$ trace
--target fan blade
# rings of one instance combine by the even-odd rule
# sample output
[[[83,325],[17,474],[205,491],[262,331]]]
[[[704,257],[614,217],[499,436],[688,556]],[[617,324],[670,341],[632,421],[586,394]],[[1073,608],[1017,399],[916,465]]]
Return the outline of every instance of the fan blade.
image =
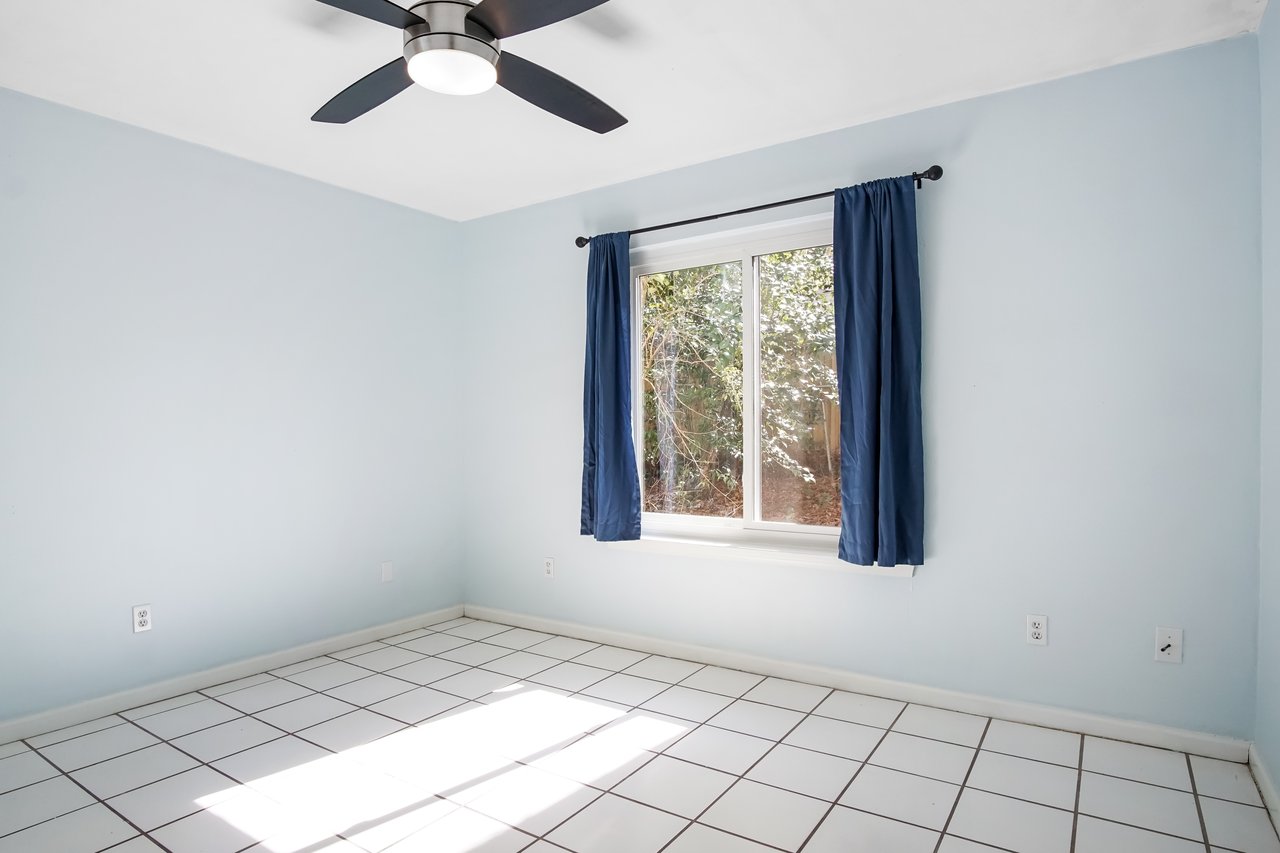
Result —
[[[335,96],[312,116],[313,121],[329,123],[347,123],[380,105],[413,84],[408,74],[407,63],[402,56],[372,72],[351,85]]]
[[[320,0],[318,1],[339,9],[379,22],[403,29],[413,25],[418,25],[426,23],[424,19],[387,0]]]
[[[498,84],[530,103],[559,117],[601,134],[611,131],[627,123],[627,119],[599,99],[569,81],[538,65],[506,51],[500,55],[497,67]]]
[[[483,0],[467,14],[469,20],[479,24],[499,38],[505,38],[530,31],[572,17],[602,4],[605,0]]]

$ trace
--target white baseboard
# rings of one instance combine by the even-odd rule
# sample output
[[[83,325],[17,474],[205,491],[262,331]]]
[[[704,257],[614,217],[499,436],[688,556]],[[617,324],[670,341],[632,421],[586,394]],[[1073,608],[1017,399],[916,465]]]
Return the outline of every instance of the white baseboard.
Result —
[[[983,696],[870,676],[833,668],[776,660],[740,652],[722,650],[468,604],[464,607],[465,616],[627,648],[846,690],[1002,719],[1180,751],[1237,762],[1249,761],[1251,743],[1240,739],[1066,709]]]
[[[1255,746],[1250,749],[1249,763],[1250,768],[1257,783],[1265,803],[1271,815],[1273,824],[1280,832],[1280,790],[1277,786],[1275,779],[1271,774],[1260,753]]]
[[[459,617],[463,614],[463,605],[450,607],[232,663],[24,717],[0,722],[0,744],[63,728],[236,679],[279,668],[314,657],[409,631],[426,625]]]

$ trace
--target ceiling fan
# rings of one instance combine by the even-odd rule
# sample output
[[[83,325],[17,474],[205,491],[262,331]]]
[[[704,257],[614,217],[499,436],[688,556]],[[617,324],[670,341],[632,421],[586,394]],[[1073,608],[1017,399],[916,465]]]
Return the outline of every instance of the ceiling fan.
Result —
[[[466,0],[425,0],[405,9],[388,0],[320,0],[320,2],[403,30],[404,55],[360,79],[331,99],[311,117],[314,122],[347,123],[380,105],[415,83],[444,94],[465,95],[484,93],[496,83],[526,101],[557,116],[603,135],[623,125],[628,120],[592,94],[541,66],[502,49],[500,40],[567,19],[602,4],[605,0],[482,0],[478,5]]]

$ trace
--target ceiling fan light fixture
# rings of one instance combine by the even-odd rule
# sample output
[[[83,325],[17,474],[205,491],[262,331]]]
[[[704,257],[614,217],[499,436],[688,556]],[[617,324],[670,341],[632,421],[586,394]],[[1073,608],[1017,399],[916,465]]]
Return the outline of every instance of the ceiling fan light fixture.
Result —
[[[436,92],[453,95],[475,95],[486,91],[496,84],[500,41],[489,32],[467,19],[474,6],[465,0],[426,0],[411,7],[409,11],[423,21],[404,28],[404,52],[409,78],[419,85]]]
[[[408,73],[415,83],[436,92],[453,95],[473,95],[485,92],[496,84],[497,74],[495,65],[486,58],[469,51],[447,48],[436,48],[413,54],[408,60]]]
[[[607,0],[480,0],[420,0],[406,10],[393,0],[320,0],[326,4],[403,30],[404,55],[372,71],[334,96],[312,116],[312,121],[344,125],[416,84],[447,95],[475,95],[498,85],[538,108],[596,133],[607,133],[627,123],[627,119],[592,94],[541,66],[501,49],[501,39],[551,25],[600,5]]]

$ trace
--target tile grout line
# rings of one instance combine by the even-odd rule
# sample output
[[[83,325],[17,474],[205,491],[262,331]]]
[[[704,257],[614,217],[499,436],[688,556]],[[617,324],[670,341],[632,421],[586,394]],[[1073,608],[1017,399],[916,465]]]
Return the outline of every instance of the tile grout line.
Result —
[[[122,718],[133,722],[184,708],[197,703],[205,697],[198,690],[154,702],[152,702],[126,709],[118,713]],[[133,713],[157,705],[172,701],[186,696],[196,697],[192,701],[161,710],[126,718],[126,714]]]
[[[989,841],[979,841],[970,837],[955,834],[941,836],[940,842],[948,838],[953,838],[966,841],[983,848],[989,848],[993,850],[1000,851],[1000,853],[1021,853],[1023,852],[1012,848],[1001,847]]]
[[[950,810],[934,849],[935,853],[939,850],[957,810],[960,801],[964,793],[971,775],[982,750],[982,745],[989,731],[993,719],[988,717],[982,733],[976,746],[968,768],[957,792],[956,798]]]
[[[1085,742],[1084,734],[1080,734],[1079,739],[1079,747],[1077,761],[1077,773],[1075,797],[1073,810],[1072,829],[1069,849],[1070,853],[1075,853],[1078,834],[1079,812],[1083,775],[1083,762]]]
[[[103,733],[112,729],[120,727],[131,721],[124,718],[120,718],[120,722],[81,734],[72,736],[62,740],[35,746],[29,742],[35,738],[22,739],[20,742],[27,745],[30,751],[32,751],[43,754],[43,750],[62,745],[83,738]]]
[[[1211,853],[1208,831],[1196,784],[1193,766],[1189,754],[1183,753],[1192,789],[1193,800],[1195,804],[1197,817],[1200,825],[1206,853]]]

